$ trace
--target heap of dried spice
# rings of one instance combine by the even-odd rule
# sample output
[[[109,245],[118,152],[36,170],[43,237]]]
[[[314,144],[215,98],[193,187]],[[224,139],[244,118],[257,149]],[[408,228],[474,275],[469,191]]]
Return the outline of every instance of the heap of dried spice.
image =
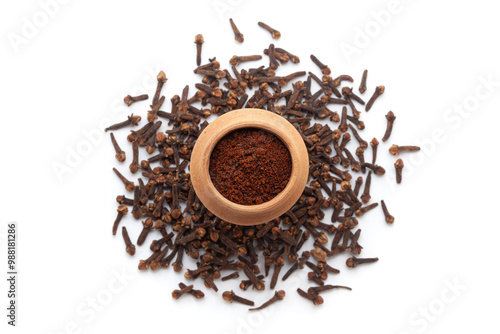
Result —
[[[301,62],[296,55],[270,44],[264,51],[270,65],[244,69],[241,63],[262,59],[261,55],[231,57],[229,69],[223,69],[215,57],[193,71],[201,76],[201,82],[194,85],[197,91],[191,94],[189,84],[180,95],[172,96],[170,112],[162,110],[166,98],[160,94],[167,79],[163,71],[158,74],[158,85],[147,114],[147,123],[129,133],[127,139],[132,145],[133,156],[129,168],[132,173],[141,175],[136,182],[127,180],[117,169],[113,169],[130,195],[118,195],[118,215],[113,225],[113,234],[117,233],[120,221],[130,208],[133,217],[142,222],[143,228],[135,243],[139,246],[143,245],[149,234],[156,234],[150,244],[151,256],[139,261],[139,270],[167,268],[171,265],[176,272],[184,271],[186,281],[200,280],[206,288],[218,291],[217,282],[240,278],[239,290],[275,288],[280,278],[284,281],[295,271],[308,268],[306,275],[312,286],[304,290],[297,288],[298,294],[316,305],[323,303],[322,293],[328,290],[349,287],[326,284],[328,277],[341,272],[327,264],[328,259],[346,251],[352,255],[345,264],[352,268],[364,263],[376,262],[378,258],[357,258],[363,248],[359,242],[362,230],[358,228],[358,218],[379,205],[371,202],[370,189],[372,175],[382,176],[386,171],[376,160],[379,141],[375,138],[370,141],[372,158],[368,163],[364,157],[368,144],[359,134],[365,127],[362,117],[362,108],[369,111],[378,97],[384,93],[384,86],[377,86],[367,102],[359,96],[367,92],[367,70],[363,73],[358,95],[352,87],[354,79],[348,75],[331,76],[331,69],[311,54],[312,61],[320,68],[321,78],[312,72],[301,71],[285,75],[275,73],[280,64]],[[302,137],[309,153],[309,181],[300,198],[291,209],[281,216],[267,223],[248,227],[225,222],[209,212],[199,200],[190,182],[189,165],[192,150],[198,137],[208,124],[206,119],[213,115],[217,116],[242,108],[261,108],[282,116],[295,126]],[[226,177],[237,170],[223,164],[230,146],[245,136],[257,143],[263,134],[246,129],[226,136],[213,152],[210,165],[212,180],[221,193],[232,201],[252,205],[269,199],[262,196],[275,196],[288,182],[289,155],[277,145],[273,148],[279,153],[274,158],[267,156],[267,163],[279,165],[280,173],[253,175],[253,184],[235,174],[233,179]],[[177,299],[186,293],[201,299],[205,294],[190,284],[179,283],[179,289],[173,291],[172,296]],[[253,306],[254,302],[239,296],[233,290],[222,293],[223,300]],[[106,131],[139,125],[142,117],[131,115],[126,121],[109,127]],[[128,254],[135,255],[135,246],[123,225],[122,232]],[[390,111],[386,116],[388,129],[381,140],[388,141],[396,117]],[[393,145],[389,151],[395,155],[408,151],[417,151],[418,147]],[[261,309],[285,297],[285,291],[279,289],[272,298],[255,309]],[[117,160],[122,164],[127,158],[111,132]],[[201,59],[203,36],[196,35],[197,61]],[[124,97],[128,105],[149,98],[142,95]],[[396,162],[397,182],[401,182],[403,164],[401,158]],[[258,185],[273,180],[271,190],[259,192]],[[381,204],[387,223],[394,223],[383,200]],[[258,23],[277,39],[282,34],[262,23]],[[231,19],[236,40],[243,42],[243,36]],[[192,267],[184,268],[184,255],[194,259]],[[326,208],[334,208],[331,217],[324,217]],[[330,125],[315,123],[317,119],[330,120]],[[351,152],[346,146],[350,142],[358,146]],[[248,167],[252,168],[252,160],[247,160]],[[355,181],[351,173],[359,174]],[[260,152],[257,145],[253,154]]]
[[[279,194],[286,186],[290,178],[292,170],[292,161],[290,153],[284,143],[274,135],[264,130],[249,128],[244,128],[230,133],[222,138],[217,144],[211,154],[209,169],[211,179],[216,189],[226,198],[235,203],[246,205],[252,205],[261,204],[270,200]]]

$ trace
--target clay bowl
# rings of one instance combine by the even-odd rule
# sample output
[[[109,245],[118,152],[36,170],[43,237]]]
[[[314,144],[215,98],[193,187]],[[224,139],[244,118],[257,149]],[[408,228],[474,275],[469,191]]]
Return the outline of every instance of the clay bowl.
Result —
[[[219,117],[206,127],[198,139],[192,151],[190,169],[192,183],[198,197],[208,210],[225,221],[240,225],[255,225],[264,223],[280,216],[292,207],[300,197],[308,180],[309,159],[306,147],[298,131],[284,118],[271,112],[260,109],[252,109],[248,108],[232,111]],[[256,205],[243,205],[232,202],[221,195],[212,183],[209,173],[209,164],[212,151],[220,139],[230,132],[242,128],[258,128],[269,132],[280,138],[289,150],[292,161],[292,170],[289,182],[283,191],[269,201]]]

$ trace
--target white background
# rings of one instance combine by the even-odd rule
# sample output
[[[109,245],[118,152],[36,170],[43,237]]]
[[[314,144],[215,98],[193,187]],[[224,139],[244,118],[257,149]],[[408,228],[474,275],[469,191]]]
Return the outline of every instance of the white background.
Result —
[[[2,273],[7,271],[5,237],[7,221],[19,223],[18,328],[6,326],[7,281],[0,283],[2,333],[71,333],[158,333],[162,332],[243,333],[309,332],[390,333],[498,332],[499,284],[497,237],[500,228],[497,214],[498,198],[497,154],[494,144],[499,123],[500,85],[498,33],[500,26],[497,9],[491,1],[400,1],[395,12],[390,1],[249,1],[241,0],[175,1],[70,1],[51,8],[52,15],[44,21],[43,7],[38,1],[2,2],[0,15],[2,33],[1,82],[1,148],[2,203],[0,212]],[[273,291],[241,293],[236,281],[219,284],[219,293],[204,289],[207,298],[197,303],[190,295],[177,301],[171,298],[171,292],[184,277],[170,269],[139,273],[137,263],[148,256],[151,235],[133,258],[126,254],[121,236],[112,237],[111,227],[116,215],[115,197],[125,191],[110,169],[128,170],[129,161],[119,167],[108,137],[100,131],[102,122],[119,122],[132,112],[146,117],[147,102],[125,108],[121,99],[126,95],[147,91],[152,97],[157,73],[162,68],[169,79],[163,91],[167,101],[187,84],[193,86],[200,79],[191,72],[195,66],[194,35],[204,34],[203,61],[215,55],[225,68],[231,55],[259,54],[274,40],[256,24],[261,20],[280,30],[283,37],[274,43],[300,56],[302,64],[282,66],[279,76],[298,70],[319,72],[309,58],[311,52],[331,67],[334,76],[345,73],[355,76],[357,88],[363,69],[369,68],[368,91],[362,96],[367,100],[376,85],[384,84],[387,90],[369,113],[361,115],[368,128],[362,134],[366,141],[383,135],[386,111],[392,110],[398,116],[391,140],[379,146],[379,163],[386,167],[386,176],[372,180],[373,200],[385,199],[396,222],[388,227],[379,208],[361,219],[363,256],[379,256],[380,262],[348,271],[344,257],[333,258],[331,264],[342,272],[330,278],[330,283],[350,285],[354,290],[324,293],[325,303],[317,308],[296,294],[296,287],[307,288],[306,270],[278,287],[287,290],[286,299],[265,313],[250,314],[243,306],[222,301],[221,292],[232,289],[259,304],[271,297]],[[394,158],[386,151],[391,144],[418,144],[424,149],[419,154],[404,156],[406,165],[403,185],[394,186]],[[246,39],[242,45],[235,42],[227,19],[232,16]],[[123,221],[135,241],[141,226],[129,216]],[[132,148],[125,143],[126,129],[115,133],[130,158]],[[391,9],[392,13],[383,17],[383,24],[377,23],[375,15]],[[70,156],[77,149],[86,153],[80,160]],[[61,176],[54,171],[56,165],[69,167]],[[355,48],[356,54],[346,55],[340,46]],[[35,31],[28,31],[26,21],[38,25]],[[363,40],[360,31],[368,31],[369,36]],[[14,37],[22,44],[11,44]],[[117,274],[126,276],[117,282]],[[194,287],[203,288],[197,280]]]

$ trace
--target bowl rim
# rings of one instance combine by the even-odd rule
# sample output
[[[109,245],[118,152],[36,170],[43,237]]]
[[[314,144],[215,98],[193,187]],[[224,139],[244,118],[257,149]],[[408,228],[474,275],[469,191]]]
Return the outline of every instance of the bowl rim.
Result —
[[[255,225],[267,222],[278,217],[286,212],[296,203],[303,191],[308,179],[309,160],[307,150],[300,134],[294,126],[284,118],[272,112],[261,109],[248,108],[231,111],[217,118],[206,127],[200,135],[193,149],[190,166],[191,178],[194,189],[200,200],[208,210],[223,220],[240,225]],[[285,145],[289,151],[292,161],[292,169],[289,181],[283,190],[271,200],[260,204],[252,205],[244,205],[235,203],[227,199],[216,189],[211,180],[209,172],[209,165],[211,153],[218,142],[226,135],[231,132],[243,128],[255,128],[265,130],[278,137]]]

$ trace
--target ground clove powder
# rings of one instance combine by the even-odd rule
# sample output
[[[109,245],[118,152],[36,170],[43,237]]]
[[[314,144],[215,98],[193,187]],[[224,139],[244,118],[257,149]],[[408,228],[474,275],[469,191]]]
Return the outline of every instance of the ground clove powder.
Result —
[[[245,205],[252,205],[261,204],[274,198],[285,188],[290,178],[292,169],[292,162],[289,150],[279,138],[264,130],[253,128],[244,128],[232,132],[223,137],[217,144],[211,154],[209,169],[211,179],[216,189],[226,198],[235,203]]]

